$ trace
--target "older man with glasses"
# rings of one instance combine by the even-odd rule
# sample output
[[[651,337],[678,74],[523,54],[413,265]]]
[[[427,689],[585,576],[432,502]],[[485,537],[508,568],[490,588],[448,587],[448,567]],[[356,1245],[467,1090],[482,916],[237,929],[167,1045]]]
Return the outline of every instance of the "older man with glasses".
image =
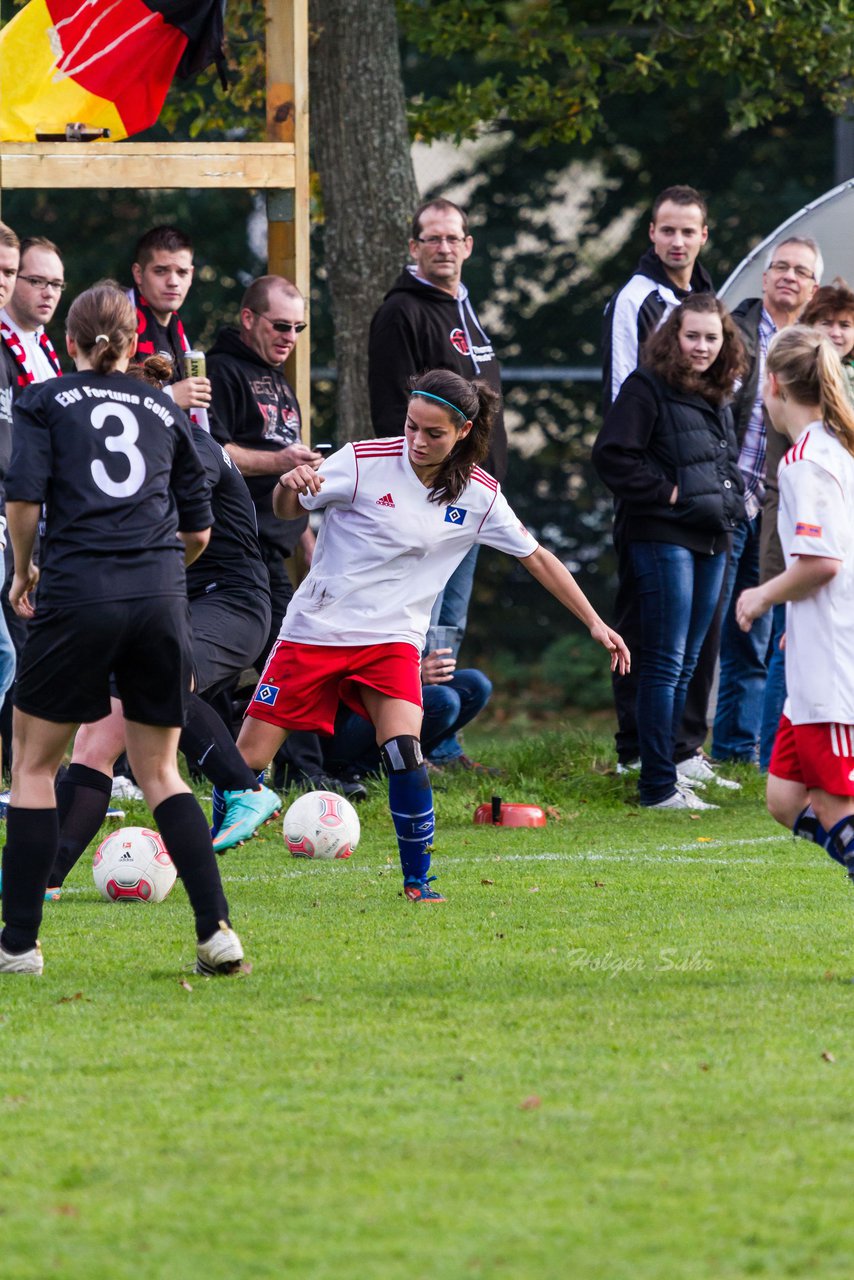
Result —
[[[476,379],[489,383],[500,397],[485,469],[502,482],[507,470],[507,438],[504,424],[500,366],[492,344],[477,315],[462,276],[463,264],[471,257],[474,245],[465,211],[448,199],[438,198],[423,203],[414,213],[409,240],[410,263],[403,269],[371,321],[368,371],[372,425],[376,436],[399,436],[404,433],[410,378],[428,369],[446,368],[469,380]],[[455,657],[464,635],[478,552],[475,546],[454,572],[436,602],[430,624],[446,628]]]
[[[756,763],[759,744],[770,646],[780,638],[772,640],[773,613],[757,620],[749,633],[742,632],[735,619],[735,604],[742,591],[760,582],[760,555],[776,535],[776,510],[765,503],[768,483],[776,493],[776,465],[787,445],[779,434],[769,429],[763,399],[765,358],[770,341],[776,332],[795,323],[820,282],[824,263],[818,244],[810,238],[792,236],[775,244],[766,257],[762,297],[743,300],[732,313],[742,333],[750,363],[734,406],[740,450],[739,465],[745,480],[745,517],[735,531],[724,590],[727,602],[721,643],[719,692],[713,730],[712,755],[719,760]],[[762,577],[774,576],[763,568]]]

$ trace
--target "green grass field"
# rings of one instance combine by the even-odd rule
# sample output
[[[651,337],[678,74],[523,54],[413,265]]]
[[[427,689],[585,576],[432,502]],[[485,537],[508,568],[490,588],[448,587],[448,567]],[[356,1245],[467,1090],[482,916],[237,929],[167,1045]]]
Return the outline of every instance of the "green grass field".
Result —
[[[193,931],[182,888],[160,906],[114,906],[97,899],[88,865],[78,867],[62,900],[44,910],[45,977],[0,979],[0,1259],[8,1278],[215,1280],[274,1277],[326,1280],[467,1280],[471,1277],[601,1280],[734,1280],[739,1277],[850,1277],[854,1272],[854,1227],[843,1196],[854,1138],[854,1107],[848,1077],[854,1065],[854,891],[824,853],[781,832],[764,813],[760,780],[742,772],[743,792],[721,794],[721,812],[645,814],[631,803],[632,786],[608,773],[608,743],[587,735],[526,737],[505,733],[476,741],[476,750],[505,766],[502,797],[554,805],[561,815],[542,830],[498,830],[471,824],[475,804],[490,797],[490,783],[439,780],[436,869],[448,905],[416,907],[403,900],[394,843],[380,785],[362,808],[363,841],[351,864],[307,864],[285,857],[278,825],[221,863],[234,918],[253,968],[247,977],[209,981],[192,975]],[[131,805],[128,822],[147,820],[145,807]]]

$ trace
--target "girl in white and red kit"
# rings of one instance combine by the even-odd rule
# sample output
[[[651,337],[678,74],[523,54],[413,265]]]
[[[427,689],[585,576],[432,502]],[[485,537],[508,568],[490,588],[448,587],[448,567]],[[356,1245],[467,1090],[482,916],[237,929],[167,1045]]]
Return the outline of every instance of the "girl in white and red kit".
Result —
[[[302,464],[280,477],[274,500],[275,514],[287,520],[308,509],[325,511],[310,573],[295,593],[241,729],[238,744],[247,763],[258,771],[268,764],[289,730],[308,729],[331,734],[339,699],[373,723],[389,781],[389,803],[399,845],[406,898],[421,903],[443,902],[428,876],[434,827],[432,791],[420,748],[421,704],[420,657],[434,599],[470,547],[479,542],[517,556],[534,577],[583,623],[610,654],[612,668],[627,669],[630,658],[622,639],[602,621],[563,564],[534,540],[512,511],[496,481],[479,466],[487,451],[496,398],[492,389],[445,370],[433,370],[414,379],[402,437],[347,444],[316,470]]]
[[[748,631],[753,620],[777,603],[786,603],[785,665],[788,694],[769,767],[767,799],[770,814],[798,835],[817,842],[854,877],[854,414],[845,373],[835,348],[818,330],[795,325],[776,336],[769,347],[763,398],[774,427],[793,442],[780,465],[778,529],[787,564],[785,571],[758,587],[743,592],[736,607],[739,626]]]

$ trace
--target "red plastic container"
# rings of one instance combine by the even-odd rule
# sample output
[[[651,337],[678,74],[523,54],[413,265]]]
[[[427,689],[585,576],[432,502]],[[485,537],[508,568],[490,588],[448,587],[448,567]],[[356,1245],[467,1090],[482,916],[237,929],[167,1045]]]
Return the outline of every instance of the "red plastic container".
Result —
[[[475,811],[473,820],[475,824],[488,824],[509,827],[544,827],[547,821],[545,812],[541,807],[533,804],[513,803],[504,803],[500,797],[494,796],[490,803],[479,805]]]

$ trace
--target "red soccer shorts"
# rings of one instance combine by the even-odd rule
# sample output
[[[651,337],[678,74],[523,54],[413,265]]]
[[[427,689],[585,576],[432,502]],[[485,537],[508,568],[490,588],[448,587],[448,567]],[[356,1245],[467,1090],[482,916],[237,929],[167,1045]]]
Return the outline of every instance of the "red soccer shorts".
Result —
[[[769,773],[782,779],[801,783],[809,789],[820,789],[835,796],[854,796],[854,726],[829,722],[795,725],[784,714],[781,718],[769,767]]]
[[[408,643],[395,643],[360,646],[319,646],[280,640],[274,645],[246,713],[251,717],[291,730],[304,730],[332,734],[340,700],[364,718],[369,719],[358,688],[364,684],[388,697],[407,701],[422,707],[420,656],[416,648]]]

